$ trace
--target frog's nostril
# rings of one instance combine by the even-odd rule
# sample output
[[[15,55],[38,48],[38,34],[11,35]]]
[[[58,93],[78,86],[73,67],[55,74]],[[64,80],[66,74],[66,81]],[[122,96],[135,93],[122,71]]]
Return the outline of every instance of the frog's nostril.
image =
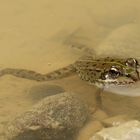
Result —
[[[137,68],[138,62],[136,59],[132,58],[128,58],[126,61],[126,65],[134,68]]]

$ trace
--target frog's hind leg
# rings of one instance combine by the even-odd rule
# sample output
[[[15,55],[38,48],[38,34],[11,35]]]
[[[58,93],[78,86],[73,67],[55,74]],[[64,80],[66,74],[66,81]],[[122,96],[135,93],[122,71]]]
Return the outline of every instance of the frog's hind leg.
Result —
[[[42,74],[34,71],[23,69],[22,69],[6,68],[1,70],[0,73],[0,77],[6,75],[12,75],[18,77],[32,80],[41,81],[47,81],[56,79],[60,79],[64,77],[66,77],[74,73],[75,71],[75,67],[74,69],[73,65],[69,65],[69,66],[62,68],[46,74]]]
[[[80,56],[95,56],[95,52],[94,49],[85,45],[78,46],[77,44],[77,46],[75,45],[76,46],[72,45],[72,48],[75,48],[81,52],[82,52],[82,55]]]
[[[89,38],[85,33],[84,29],[80,27],[75,30],[66,35],[65,39],[63,36],[64,40],[63,42],[66,46],[67,45],[71,48],[78,51],[79,52],[81,52],[81,56],[91,54],[95,54],[95,52],[93,48],[89,46],[90,39]]]

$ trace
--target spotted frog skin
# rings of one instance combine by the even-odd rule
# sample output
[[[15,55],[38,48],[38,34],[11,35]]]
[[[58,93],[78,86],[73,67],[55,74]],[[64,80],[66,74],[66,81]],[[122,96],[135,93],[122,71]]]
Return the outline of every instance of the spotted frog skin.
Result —
[[[99,85],[109,86],[112,85],[123,86],[131,84],[133,84],[138,81],[139,81],[139,65],[137,60],[133,58],[126,58],[128,59],[120,58],[116,58],[108,57],[97,59],[94,60],[92,57],[89,59],[85,59],[77,61],[75,64],[76,69],[79,74],[80,78],[84,80],[89,81],[89,83],[94,84],[98,86]]]
[[[91,56],[85,56],[87,57],[83,57],[76,61],[75,63],[68,66],[46,74],[41,74],[34,71],[27,70],[23,69],[19,69],[7,68],[1,70],[0,72],[0,76],[6,75],[9,74],[14,76],[28,79],[32,80],[41,81],[46,81],[63,78],[73,74],[78,74],[79,76],[82,80],[87,81],[91,84],[93,84],[99,86],[108,86],[112,85],[123,86],[133,84],[139,81],[139,65],[137,60],[133,58],[118,58],[108,57],[97,59],[93,59],[93,57]]]

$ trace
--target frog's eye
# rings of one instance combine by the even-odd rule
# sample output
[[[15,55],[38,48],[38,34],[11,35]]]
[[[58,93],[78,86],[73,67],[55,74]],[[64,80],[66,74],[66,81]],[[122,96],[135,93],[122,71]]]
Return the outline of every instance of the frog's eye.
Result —
[[[110,79],[114,79],[120,76],[120,73],[118,69],[114,67],[113,67],[108,71],[107,71],[101,75],[101,79],[103,80]]]
[[[109,72],[108,73],[110,78],[114,78],[113,79],[118,77],[120,74],[119,70],[117,68],[113,67],[109,70]]]
[[[136,59],[132,58],[128,58],[126,61],[126,65],[134,68],[137,68],[138,62]]]

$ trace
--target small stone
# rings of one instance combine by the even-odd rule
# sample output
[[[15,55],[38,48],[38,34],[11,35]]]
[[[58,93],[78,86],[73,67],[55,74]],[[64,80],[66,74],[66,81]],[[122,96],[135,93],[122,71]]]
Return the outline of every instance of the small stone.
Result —
[[[47,63],[49,67],[50,65],[51,67],[52,63]]]
[[[97,132],[94,136],[89,139],[90,140],[140,140],[140,122],[136,120],[133,120],[122,124],[121,125],[108,128],[105,128],[99,132]]]
[[[87,106],[84,104],[79,100],[72,94],[68,93],[62,93],[52,96],[48,97],[42,100],[31,109],[16,118],[6,126],[5,130],[5,134],[8,140],[57,140],[62,139],[60,140],[68,139],[71,135],[71,139],[74,134],[81,128],[86,120],[87,120],[89,113]]]
[[[104,119],[108,118],[108,117],[107,113],[100,109],[99,109],[93,114],[92,118],[95,120],[102,121]]]
[[[78,135],[76,140],[89,140],[90,137],[98,131],[102,129],[103,127],[103,125],[98,121],[92,121],[92,120],[88,122],[80,131]]]
[[[118,116],[114,116],[106,119],[101,122],[103,123],[105,127],[116,126],[131,120],[131,118],[126,115],[116,115]]]

